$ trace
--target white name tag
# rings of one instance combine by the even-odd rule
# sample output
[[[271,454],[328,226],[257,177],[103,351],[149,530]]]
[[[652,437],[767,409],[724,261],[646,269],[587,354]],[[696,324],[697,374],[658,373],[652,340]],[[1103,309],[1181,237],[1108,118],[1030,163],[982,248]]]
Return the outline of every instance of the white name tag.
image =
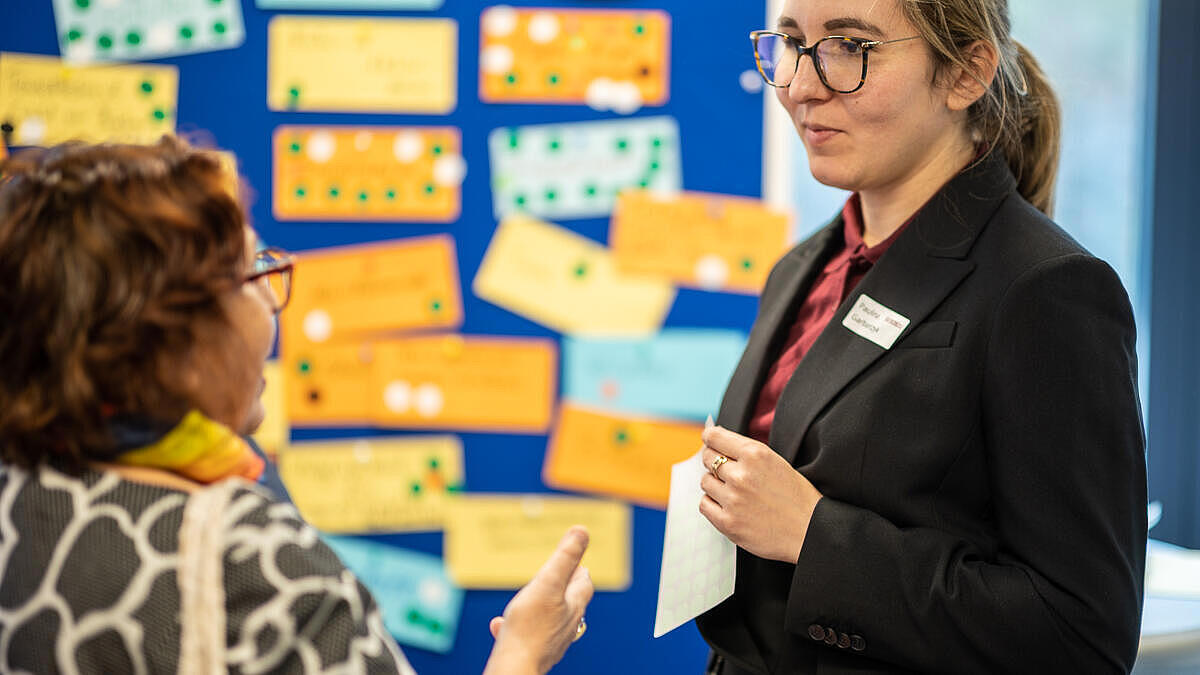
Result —
[[[841,324],[856,334],[886,349],[890,349],[898,337],[910,323],[909,319],[874,300],[865,294],[861,294]]]

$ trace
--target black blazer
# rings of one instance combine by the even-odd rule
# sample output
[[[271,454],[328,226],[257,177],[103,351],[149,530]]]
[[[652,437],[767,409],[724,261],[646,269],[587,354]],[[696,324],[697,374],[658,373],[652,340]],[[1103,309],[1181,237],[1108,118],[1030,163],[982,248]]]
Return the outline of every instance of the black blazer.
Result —
[[[796,565],[767,561],[738,549],[736,594],[696,620],[704,639],[735,668],[762,673],[873,673],[914,671],[965,673],[1110,673],[1131,669],[1139,636],[1147,523],[1144,441],[1137,393],[1134,321],[1127,296],[1115,273],[1019,196],[1004,159],[995,154],[949,182],[922,210],[843,303],[788,382],[777,407],[768,442],[822,492]],[[748,344],[722,401],[717,423],[744,434],[768,369],[815,277],[840,242],[840,217],[782,258],[769,276]],[[843,328],[842,320],[862,293],[912,321],[889,350]]]

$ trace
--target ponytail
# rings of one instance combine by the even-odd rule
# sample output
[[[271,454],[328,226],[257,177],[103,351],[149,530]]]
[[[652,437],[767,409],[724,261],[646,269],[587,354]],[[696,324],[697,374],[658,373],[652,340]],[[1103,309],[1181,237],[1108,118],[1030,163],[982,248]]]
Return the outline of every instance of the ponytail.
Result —
[[[966,49],[980,41],[995,45],[999,58],[997,71],[986,94],[968,109],[968,128],[974,140],[987,146],[989,152],[1001,150],[1018,182],[1018,193],[1046,215],[1052,215],[1054,191],[1060,150],[1061,114],[1057,98],[1045,74],[1032,54],[1011,37],[1007,0],[907,0],[903,3],[904,13],[931,48],[937,61],[939,74],[953,66],[972,72],[972,60]]]

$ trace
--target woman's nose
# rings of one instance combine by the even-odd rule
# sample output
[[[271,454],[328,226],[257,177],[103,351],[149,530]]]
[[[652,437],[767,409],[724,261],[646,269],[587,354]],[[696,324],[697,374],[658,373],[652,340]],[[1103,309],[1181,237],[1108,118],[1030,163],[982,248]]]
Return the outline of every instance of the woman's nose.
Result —
[[[787,88],[787,96],[792,102],[801,103],[815,99],[828,99],[833,93],[822,82],[817,72],[815,63],[810,54],[800,56],[797,69]]]

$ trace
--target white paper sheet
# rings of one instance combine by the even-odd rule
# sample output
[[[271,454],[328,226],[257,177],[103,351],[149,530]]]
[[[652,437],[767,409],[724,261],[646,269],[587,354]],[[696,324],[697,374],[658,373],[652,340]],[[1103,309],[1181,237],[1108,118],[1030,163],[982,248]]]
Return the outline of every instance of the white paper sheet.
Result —
[[[667,511],[658,600],[653,637],[660,637],[730,597],[734,591],[736,546],[716,529],[698,510],[703,494],[700,485],[701,476],[707,471],[699,451],[690,458],[672,466],[669,503]],[[706,426],[713,424],[710,417]]]

